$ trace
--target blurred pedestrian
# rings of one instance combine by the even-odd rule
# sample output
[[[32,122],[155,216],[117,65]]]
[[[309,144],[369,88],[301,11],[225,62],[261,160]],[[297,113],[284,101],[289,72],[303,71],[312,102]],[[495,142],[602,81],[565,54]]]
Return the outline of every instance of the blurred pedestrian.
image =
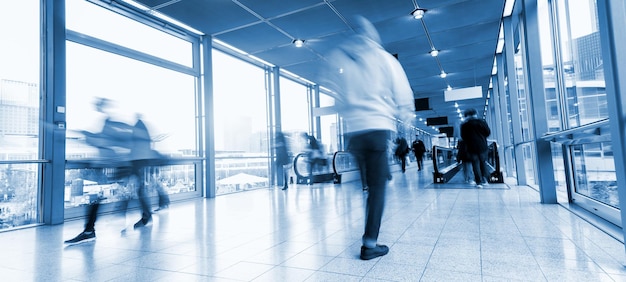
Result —
[[[470,170],[471,163],[471,159],[468,155],[465,143],[462,139],[459,139],[457,145],[457,162],[460,162],[462,166],[463,175],[464,177],[464,181],[467,185],[471,183],[471,177],[472,173]]]
[[[282,178],[283,184],[282,190],[288,189],[288,185],[289,171],[291,164],[291,157],[289,154],[289,147],[287,141],[287,139],[283,133],[279,131],[276,134],[275,142],[276,162],[277,165],[280,170],[279,174],[282,174]]]
[[[400,160],[402,173],[405,173],[406,169],[406,166],[407,156],[410,150],[407,140],[403,137],[399,137],[395,140],[396,148],[394,154]]]
[[[302,133],[302,137],[305,139],[306,145],[306,153],[308,165],[308,184],[313,184],[314,180],[314,172],[319,172],[320,168],[327,165],[327,161],[322,150],[322,146],[317,139],[313,136],[306,133]]]
[[[147,225],[152,219],[152,213],[146,187],[146,169],[153,165],[158,165],[161,161],[165,159],[161,154],[152,149],[152,140],[146,125],[142,119],[142,115],[138,114],[137,113],[136,118],[137,119],[132,132],[132,144],[130,152],[130,156],[132,168],[132,174],[137,177],[137,196],[140,203],[142,218],[134,224],[134,228],[138,228]],[[163,197],[163,195],[159,193],[159,197]]]
[[[488,152],[487,138],[491,132],[489,126],[484,120],[477,117],[477,111],[471,107],[464,112],[464,116],[466,119],[461,125],[461,136],[466,146],[467,154],[472,164],[475,182],[476,182],[477,188],[481,188],[485,185],[488,185],[487,180],[489,176],[486,163]]]
[[[92,167],[109,168],[124,172],[124,174],[117,173],[116,178],[135,176],[137,181],[137,195],[141,206],[142,218],[132,226],[138,228],[147,225],[151,220],[151,211],[145,183],[153,178],[146,179],[145,172],[148,167],[163,164],[165,160],[164,156],[152,149],[152,141],[147,128],[140,115],[136,116],[137,120],[134,126],[112,120],[106,109],[110,105],[107,99],[101,99],[96,102],[96,110],[107,114],[101,133],[85,133],[87,143],[98,148],[99,152],[105,155],[100,155],[95,163],[91,164]],[[69,245],[96,240],[95,226],[98,210],[103,197],[99,195],[89,204],[87,219],[84,230],[75,237],[64,242]],[[169,204],[169,197],[165,191],[157,189],[159,196],[159,209],[165,209]],[[129,152],[124,154],[113,148],[122,148]]]
[[[422,140],[418,139],[417,139],[413,141],[412,145],[412,149],[416,158],[416,160],[418,167],[418,171],[421,171],[423,167],[423,161],[424,155],[426,151],[425,145]]]
[[[395,57],[383,49],[379,35],[373,24],[363,17],[357,17],[354,22],[356,26],[354,35],[350,36],[331,53],[328,59],[328,70],[324,71],[326,85],[332,89],[336,100],[335,105],[346,124],[345,132],[348,140],[348,149],[363,166],[368,189],[366,208],[366,219],[360,254],[360,259],[367,260],[386,255],[390,249],[385,245],[377,244],[385,202],[386,185],[390,174],[387,152],[389,139],[397,127],[397,119],[410,122],[413,117],[413,94],[403,68]]]

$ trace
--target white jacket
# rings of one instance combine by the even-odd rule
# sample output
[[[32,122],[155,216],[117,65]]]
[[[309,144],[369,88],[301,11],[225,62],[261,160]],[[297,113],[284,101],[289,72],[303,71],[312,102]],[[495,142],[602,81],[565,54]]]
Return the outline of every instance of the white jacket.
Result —
[[[358,34],[351,37],[330,54],[328,66],[324,74],[326,85],[334,91],[337,110],[346,122],[346,132],[350,133],[375,130],[385,130],[396,131],[396,118],[413,125],[414,97],[404,70],[397,59],[386,51],[382,47],[376,40],[378,35],[370,36]]]

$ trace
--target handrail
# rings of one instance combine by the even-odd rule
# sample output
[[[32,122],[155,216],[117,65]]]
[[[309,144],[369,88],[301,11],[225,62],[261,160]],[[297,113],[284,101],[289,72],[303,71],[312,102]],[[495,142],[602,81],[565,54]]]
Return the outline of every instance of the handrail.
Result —
[[[450,148],[435,146],[433,146],[433,165],[434,173],[433,171],[434,183],[444,183],[451,179],[460,169],[460,163],[456,161],[456,156],[459,151],[455,148]],[[492,141],[488,146],[487,163],[491,170],[489,177],[488,182],[493,183],[504,183],[503,175],[500,168],[500,161],[497,143]]]
[[[504,183],[503,173],[502,173],[500,168],[501,164],[497,143],[495,141],[488,145],[489,149],[487,160],[488,163],[491,167],[493,171],[490,173],[489,177],[488,182],[493,183]]]
[[[444,183],[451,179],[456,173],[460,168],[460,164],[456,160],[456,149],[454,148],[441,147],[435,145],[432,150],[433,170],[433,179],[434,183]]]
[[[434,145],[432,151],[433,168],[435,173],[439,173],[445,169],[445,168],[450,167],[456,164],[456,158],[453,157],[456,156],[456,148],[450,148],[438,146]],[[446,165],[440,168],[440,164],[444,164]],[[444,152],[446,153],[439,153]]]
[[[27,163],[33,164],[46,163],[50,163],[50,161],[48,160],[43,159],[40,159],[36,160],[0,160],[0,165],[5,164],[29,164]]]
[[[66,169],[78,169],[92,167],[99,167],[106,168],[109,163],[105,161],[101,162],[102,165],[98,165],[98,161],[90,159],[77,159],[73,160],[66,160]],[[161,160],[158,160],[158,166],[176,165],[196,163],[204,160],[204,158],[198,157],[185,157],[181,158],[165,158]],[[113,160],[110,164],[114,164]]]
[[[610,128],[608,119],[601,120],[584,125],[574,128],[564,130],[557,132],[544,134],[541,138],[547,141],[565,144],[572,144],[591,143],[605,141],[610,141]]]

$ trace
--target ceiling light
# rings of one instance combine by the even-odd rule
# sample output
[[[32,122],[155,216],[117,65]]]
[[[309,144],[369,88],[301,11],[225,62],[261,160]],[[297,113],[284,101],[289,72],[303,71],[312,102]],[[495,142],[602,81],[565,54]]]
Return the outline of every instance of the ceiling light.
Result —
[[[295,39],[293,42],[294,46],[299,48],[303,46],[304,42],[304,40],[300,39]]]
[[[440,75],[441,78],[443,78],[447,77],[447,75],[443,70]]]
[[[447,87],[448,92],[449,91],[453,89],[452,88],[449,84]]]
[[[423,16],[427,10],[428,9],[418,8],[414,10],[411,13],[415,19],[419,19],[423,18]]]
[[[439,56],[438,55],[438,53],[439,51],[435,49],[434,49],[430,51],[430,55],[433,57]]]

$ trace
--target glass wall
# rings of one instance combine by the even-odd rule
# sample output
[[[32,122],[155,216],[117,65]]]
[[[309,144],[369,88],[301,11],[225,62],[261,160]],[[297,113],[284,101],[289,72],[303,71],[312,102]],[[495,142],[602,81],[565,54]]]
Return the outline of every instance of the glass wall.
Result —
[[[561,120],[562,113],[560,100],[557,96],[558,90],[557,86],[558,82],[556,76],[558,72],[554,54],[551,15],[551,10],[547,0],[538,1],[538,25],[540,36],[541,60],[543,67],[542,71],[543,75],[544,97],[546,104],[548,132],[554,132],[563,130]]]
[[[0,46],[0,230],[39,222],[40,187],[39,183],[41,167],[40,163],[41,155],[39,147],[40,141],[40,101],[41,39],[40,0],[25,0],[23,1],[0,1],[0,37],[3,42]]]
[[[598,27],[597,6],[595,0],[557,0],[557,18],[559,30],[561,60],[563,64],[563,74],[566,89],[566,98],[565,102],[568,127],[575,127],[608,118],[608,114],[600,37]]]
[[[339,142],[337,127],[337,113],[325,115],[320,116],[321,137],[321,141],[325,146],[326,152],[332,156],[335,152],[339,150]],[[334,106],[334,98],[324,93],[320,93],[320,107],[327,107]]]
[[[295,156],[300,153],[304,152],[306,148],[305,143],[306,140],[302,137],[302,133],[309,133],[310,115],[310,106],[307,87],[290,79],[283,77],[279,77],[280,91],[281,115],[281,123],[282,131],[287,135],[289,143],[289,147]]]
[[[516,35],[521,37],[515,40],[518,43],[515,49],[514,59],[514,63],[516,75],[515,79],[517,92],[517,106],[518,104],[517,114],[520,120],[521,134],[520,133],[521,142],[528,142],[534,140],[534,130],[532,120],[532,102],[526,89],[527,79],[526,71],[524,61],[526,51],[525,53],[523,42],[526,40],[523,36],[523,25],[519,23]],[[525,173],[525,184],[530,185],[536,185],[535,168],[536,161],[535,156],[536,152],[531,142],[518,145],[522,147],[521,148],[523,162]]]
[[[109,160],[101,148],[114,148],[113,158],[122,158],[130,149],[120,144],[101,144],[95,142],[102,131],[105,120],[117,121],[131,128],[140,117],[146,124],[152,139],[152,148],[171,159],[198,158],[197,139],[198,134],[197,119],[197,78],[199,74],[193,67],[193,44],[189,38],[179,38],[87,1],[67,0],[66,5],[66,24],[68,40],[66,46],[66,114],[67,122],[66,157],[68,164],[66,172],[65,201],[66,209],[87,204],[97,197],[104,198],[103,203],[123,201],[135,196],[135,192],[127,178],[119,179],[113,176],[120,174],[110,169],[85,168],[96,163]],[[190,161],[159,167],[151,177],[140,181],[158,181],[169,194],[188,193],[197,195],[196,175],[198,162]],[[149,185],[149,194],[156,195],[156,185]],[[66,218],[81,215],[66,210]],[[106,104],[98,103],[106,99]]]
[[[266,80],[267,72],[263,69],[214,49],[212,53],[213,67],[215,71],[213,72],[214,114],[215,139],[216,195],[269,187],[269,166],[270,160],[267,101]]]
[[[570,1],[566,0],[557,0],[555,4],[555,21],[557,25],[559,53],[558,62],[556,70],[560,70],[557,74],[557,79],[561,76],[560,85],[564,85],[561,89],[557,88],[556,95],[564,109],[563,114],[566,128],[569,129],[591,124],[608,118],[608,107],[606,97],[604,73],[604,67],[601,49],[600,35],[597,11],[597,4],[595,0]],[[570,149],[573,185],[570,189],[571,199],[581,206],[593,212],[608,215],[607,219],[618,217],[612,210],[619,208],[617,193],[615,169],[610,141],[580,144],[568,147]]]

